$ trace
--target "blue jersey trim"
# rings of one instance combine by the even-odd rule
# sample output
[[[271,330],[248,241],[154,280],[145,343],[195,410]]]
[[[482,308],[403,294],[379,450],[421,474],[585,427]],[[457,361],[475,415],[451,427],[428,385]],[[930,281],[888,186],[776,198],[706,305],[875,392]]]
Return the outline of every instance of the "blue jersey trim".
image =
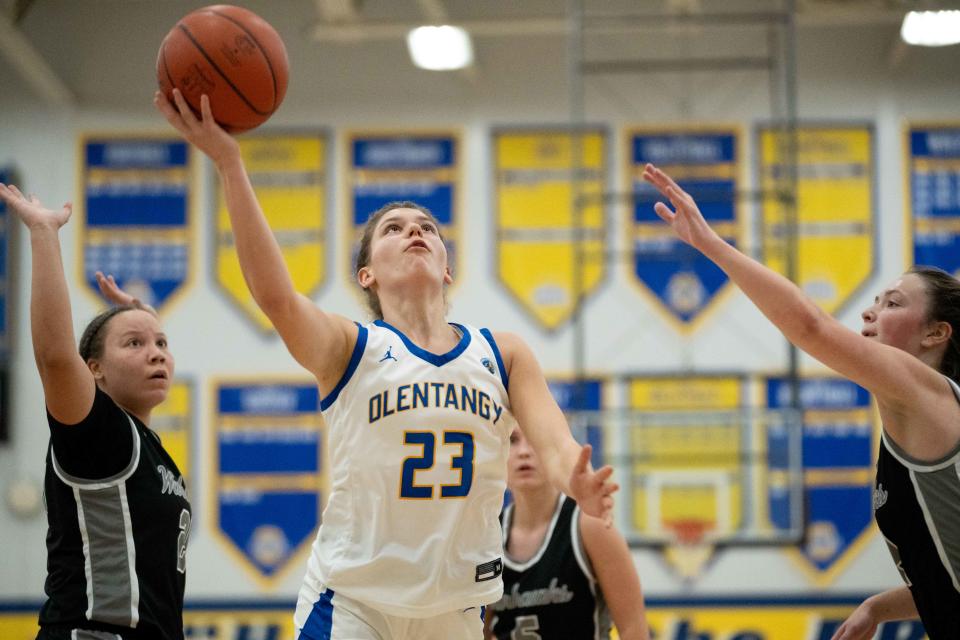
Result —
[[[471,335],[469,331],[461,325],[454,323],[450,323],[450,325],[458,328],[461,332],[461,338],[459,343],[455,347],[445,354],[440,355],[432,353],[421,348],[415,344],[403,333],[399,330],[383,320],[379,319],[374,322],[375,325],[385,328],[395,333],[401,340],[410,353],[429,363],[439,367],[455,359],[469,346],[471,339]]]
[[[339,394],[349,381],[358,366],[366,345],[368,334],[367,328],[358,324],[358,336],[348,365],[343,375],[333,390],[321,401],[320,406],[321,411],[324,411],[332,405],[336,400]]]
[[[334,595],[334,591],[330,589],[325,589],[313,606],[311,611],[301,630],[300,638],[308,638],[312,640],[327,640],[331,638],[332,626],[332,619],[334,607],[332,603],[332,599]]]
[[[504,365],[500,351],[489,329],[483,327],[480,331],[481,335],[487,340],[493,350],[500,374],[503,385],[506,390],[509,390],[508,386],[509,378]]]

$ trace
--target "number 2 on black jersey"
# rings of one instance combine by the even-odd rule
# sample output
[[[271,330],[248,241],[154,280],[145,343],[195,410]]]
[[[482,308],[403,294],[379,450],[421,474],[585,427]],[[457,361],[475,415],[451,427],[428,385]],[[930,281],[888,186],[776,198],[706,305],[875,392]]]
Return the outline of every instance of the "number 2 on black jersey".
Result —
[[[178,536],[177,545],[177,571],[185,574],[186,549],[190,531],[191,519],[191,514],[187,509],[183,509],[180,516],[179,523],[180,532]]]
[[[435,462],[436,434],[431,431],[409,431],[404,433],[404,444],[422,447],[420,455],[405,457],[401,470],[399,497],[406,499],[433,499],[433,485],[419,485],[415,483],[415,472],[432,468]],[[443,444],[460,445],[460,455],[453,456],[450,461],[450,469],[460,471],[460,483],[440,485],[440,498],[464,497],[468,495],[472,484],[474,469],[474,439],[470,432],[443,430]]]

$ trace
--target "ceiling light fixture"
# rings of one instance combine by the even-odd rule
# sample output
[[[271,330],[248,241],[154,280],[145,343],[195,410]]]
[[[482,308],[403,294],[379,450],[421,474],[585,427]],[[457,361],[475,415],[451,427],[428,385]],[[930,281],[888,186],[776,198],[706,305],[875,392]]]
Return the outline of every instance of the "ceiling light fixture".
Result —
[[[440,26],[422,26],[411,30],[407,35],[407,43],[411,58],[416,66],[430,70],[453,70],[465,68],[473,63],[473,50],[469,33],[462,28],[448,25]]]
[[[960,10],[941,10],[939,11],[910,11],[905,15],[901,29],[901,37],[903,41],[911,45],[924,46],[945,46],[960,43]]]

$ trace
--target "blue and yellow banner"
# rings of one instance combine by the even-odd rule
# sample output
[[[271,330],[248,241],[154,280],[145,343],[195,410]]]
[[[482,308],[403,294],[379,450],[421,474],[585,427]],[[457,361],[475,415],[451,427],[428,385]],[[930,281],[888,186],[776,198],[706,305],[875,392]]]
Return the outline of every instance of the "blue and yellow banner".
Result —
[[[745,461],[748,454],[747,422],[742,413],[748,388],[742,376],[670,377],[640,377],[627,380],[627,397],[631,416],[629,425],[630,479],[626,492],[632,511],[628,536],[639,542],[665,544],[664,558],[677,574],[687,579],[698,578],[712,554],[711,544],[733,537],[750,518],[742,506],[750,503],[752,481]]]
[[[808,596],[803,595],[725,598],[692,598],[676,599],[648,597],[645,602],[651,637],[657,640],[830,640],[839,627],[861,601],[872,594],[834,597],[816,594]],[[237,602],[226,601],[192,602],[188,596],[184,613],[184,637],[208,640],[294,640],[293,613],[296,602],[275,601]],[[38,629],[36,621],[40,603],[0,603],[0,636],[5,640],[34,640]],[[881,623],[873,637],[877,640],[927,640],[922,624],[916,620]],[[611,638],[619,637],[614,629]]]
[[[326,279],[327,249],[327,143],[324,134],[259,135],[239,138],[240,149],[258,200],[279,245],[296,290],[309,297],[319,289]],[[218,189],[218,203],[216,221],[216,262],[215,271],[218,282],[234,303],[264,331],[272,331],[272,325],[253,300],[241,272],[222,188]]]
[[[722,238],[734,246],[741,246],[741,214],[737,199],[741,188],[742,147],[738,129],[634,129],[627,132],[626,183],[634,197],[627,222],[631,240],[631,276],[657,301],[657,305],[679,329],[688,330],[716,300],[729,281],[725,273],[701,253],[682,242],[654,211],[654,202],[666,200],[657,190],[642,179],[643,166],[650,161],[670,174],[680,186],[695,198],[705,218]]]
[[[80,139],[80,189],[83,214],[80,218],[81,267],[85,288],[98,292],[94,273],[98,270],[113,275],[122,289],[163,312],[175,294],[182,293],[191,274],[193,244],[191,155],[188,142],[173,138],[130,136],[85,136]]]
[[[676,603],[666,600],[662,604],[653,598],[648,604],[648,618],[652,638],[659,640],[831,640],[837,630],[863,598],[832,598],[824,594],[806,598],[786,596],[757,598],[753,600],[723,599],[698,601],[692,598]],[[925,640],[927,637],[919,620],[907,620],[879,624],[876,635],[870,637],[878,640]]]
[[[560,129],[506,129],[493,132],[497,274],[504,286],[528,313],[546,330],[554,330],[570,319],[578,299],[594,292],[605,278],[607,234],[602,195],[605,189],[607,148],[605,130],[567,131]]]
[[[906,141],[909,198],[907,210],[910,215],[908,227],[911,231],[912,243],[906,254],[913,264],[936,266],[960,277],[960,123],[937,125],[913,125],[909,127]]]
[[[186,484],[191,500],[198,496],[196,487],[190,482],[196,478],[193,467],[195,459],[193,439],[195,415],[194,388],[192,381],[175,378],[172,382],[169,392],[165,401],[153,410],[150,427],[161,439],[164,448],[176,464]]]
[[[550,376],[547,382],[552,395],[562,411],[566,414],[571,431],[579,443],[592,445],[591,462],[595,469],[605,465],[604,434],[600,413],[604,407],[604,397],[605,381],[600,378],[590,377],[578,380]]]
[[[802,460],[806,532],[802,548],[790,550],[812,581],[822,586],[831,583],[859,551],[873,530],[872,494],[874,473],[873,466],[876,430],[869,392],[844,378],[823,377],[798,380],[797,403],[802,413]],[[780,419],[766,423],[767,462],[763,484],[769,486],[769,524],[775,528],[789,529],[797,506],[791,497],[790,459],[795,448],[791,443],[791,424]],[[787,378],[774,377],[766,379],[766,406],[771,409],[789,409],[792,405],[793,386]]]
[[[284,570],[297,563],[294,558],[311,544],[318,525],[328,483],[322,447],[325,433],[319,409],[319,394],[314,381],[218,381],[213,386],[214,416],[212,422],[213,477],[210,482],[213,499],[214,528],[245,567],[264,585],[272,585]]]
[[[352,133],[347,135],[349,166],[347,177],[350,229],[348,240],[350,248],[346,253],[350,260],[349,271],[353,275],[358,241],[368,217],[382,206],[394,201],[411,201],[429,209],[439,222],[448,252],[448,263],[456,281],[458,268],[463,264],[458,255],[461,248],[459,237],[459,212],[461,207],[460,164],[461,153],[458,135],[452,132],[378,132],[374,133]]]
[[[840,311],[872,274],[876,260],[875,162],[874,157],[873,128],[867,125],[855,126],[805,125],[796,130],[796,222],[792,226],[787,218],[791,184],[789,135],[779,129],[759,128],[760,187],[763,193],[761,213],[763,261],[774,270],[787,276],[791,226],[796,229],[795,277],[798,285],[828,313],[834,314]]]

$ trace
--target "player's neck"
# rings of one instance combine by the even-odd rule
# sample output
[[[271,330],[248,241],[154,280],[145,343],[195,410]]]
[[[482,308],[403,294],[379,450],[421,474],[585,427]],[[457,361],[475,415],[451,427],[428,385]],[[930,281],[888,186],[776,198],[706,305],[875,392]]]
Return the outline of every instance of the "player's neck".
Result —
[[[512,517],[512,526],[524,529],[532,529],[550,522],[556,509],[560,492],[548,483],[544,483],[541,487],[514,492],[515,505]]]
[[[454,347],[459,341],[459,335],[448,323],[445,316],[446,309],[442,296],[437,298],[426,298],[422,296],[412,296],[387,299],[381,299],[384,321],[401,331],[417,346],[434,353],[445,353]]]
[[[149,426],[152,411],[149,409],[135,409],[131,407],[117,403],[125,412],[132,415],[140,420],[144,425]]]

